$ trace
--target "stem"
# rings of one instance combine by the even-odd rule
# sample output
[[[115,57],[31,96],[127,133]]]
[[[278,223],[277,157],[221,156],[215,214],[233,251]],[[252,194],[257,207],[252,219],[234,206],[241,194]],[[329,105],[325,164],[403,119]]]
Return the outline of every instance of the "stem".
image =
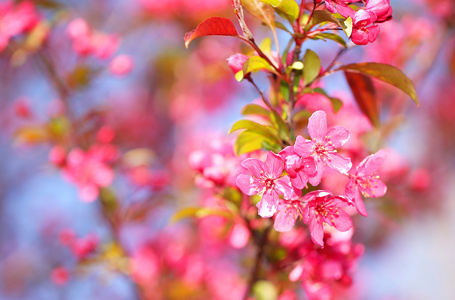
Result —
[[[248,39],[244,37],[240,36],[237,37],[239,38],[248,44],[256,51],[258,55],[269,63],[277,73],[276,74],[281,77],[283,77],[283,74],[281,70],[269,59],[267,55],[265,55],[262,51],[256,44],[253,38],[252,39]]]
[[[293,69],[290,74],[289,87],[289,91],[288,112],[288,121],[289,129],[291,134],[291,138],[294,139],[294,127],[293,114],[295,103],[295,97],[294,88],[295,82],[296,70]],[[292,59],[291,66],[296,61],[297,61],[301,51],[301,45],[297,43],[293,53],[293,57]]]
[[[258,279],[261,267],[264,254],[264,250],[266,243],[267,245],[268,237],[269,233],[271,229],[271,225],[269,225],[264,231],[258,243],[258,247],[257,251],[254,265],[251,271],[247,287],[245,294],[243,298],[244,300],[248,299],[249,296],[251,292],[253,286]]]

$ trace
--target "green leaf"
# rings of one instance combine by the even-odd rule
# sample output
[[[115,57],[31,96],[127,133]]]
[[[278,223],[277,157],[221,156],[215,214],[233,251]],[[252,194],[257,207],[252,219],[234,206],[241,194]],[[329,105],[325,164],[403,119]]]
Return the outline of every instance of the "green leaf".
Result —
[[[340,22],[341,26],[347,37],[350,38],[351,34],[352,34],[353,26],[353,22],[351,18],[351,17],[346,18],[348,19],[342,20]]]
[[[298,61],[296,61],[292,64],[291,68],[297,70],[303,70],[304,66],[302,62]]]
[[[242,109],[241,113],[244,115],[260,115],[268,119],[270,119],[270,111],[267,109],[259,105],[255,104],[249,104],[242,108]]]
[[[260,50],[264,53],[269,57],[271,56],[272,48],[272,40],[268,37],[266,37],[259,45]]]
[[[259,0],[241,0],[242,6],[252,15],[259,19],[272,29],[275,27],[275,13],[273,8],[265,3]]]
[[[337,113],[341,108],[343,104],[343,103],[339,98],[333,97],[328,97],[332,104],[332,106],[334,110],[335,113]]]
[[[341,19],[341,20],[336,18],[330,13],[328,11],[322,10],[316,10],[313,14],[311,21],[305,29],[305,31],[309,31],[311,28],[319,24],[326,22],[331,22],[336,24],[341,28],[342,28],[348,38],[349,38],[352,32],[352,20],[349,16],[346,20]]]
[[[316,79],[320,72],[321,64],[321,62],[317,54],[313,51],[309,49],[305,52],[304,59],[304,69],[303,74],[304,84],[307,85]]]
[[[222,216],[227,218],[232,217],[231,213],[225,210],[211,208],[203,207],[188,207],[180,210],[175,213],[171,218],[171,223],[174,223],[182,219],[192,217],[198,218],[202,218],[213,215]]]
[[[236,154],[238,156],[242,154],[251,152],[257,150],[262,149],[262,142],[268,140],[266,141],[272,142],[267,138],[255,132],[248,130],[245,131],[239,134],[234,145],[234,151]]]
[[[276,300],[278,297],[278,292],[276,288],[271,282],[263,280],[260,280],[255,283],[252,289],[253,294],[255,295],[255,299],[258,300]]]
[[[276,27],[291,34],[293,34],[288,30],[290,29],[287,29],[285,25],[280,22],[275,22]]]
[[[342,66],[334,71],[350,71],[359,73],[373,77],[390,84],[396,87],[404,92],[411,97],[414,102],[419,106],[419,103],[416,91],[413,82],[399,69],[393,66],[387,64],[377,63],[360,63],[356,64],[351,64]]]
[[[325,41],[327,39],[333,40],[345,48],[347,47],[347,45],[344,39],[340,36],[336,34],[330,33],[320,33],[316,35],[315,34],[314,39],[321,39]]]
[[[282,118],[277,112],[273,111],[272,112],[270,116],[272,121],[272,122],[276,127],[278,130],[279,136],[282,140],[286,140],[290,139],[290,133],[285,122],[284,122]]]
[[[257,56],[252,56],[248,58],[248,60],[244,63],[243,70],[244,71],[240,71],[235,74],[235,77],[239,82],[243,80],[245,75],[243,74],[247,74],[252,72],[256,72],[262,70],[268,70],[273,71],[272,67],[270,65],[266,60],[261,57]]]
[[[299,12],[299,5],[293,0],[260,0],[263,2],[271,5],[276,9],[281,12],[284,13],[286,17],[292,21],[296,20],[298,18]]]
[[[247,129],[252,132],[262,135],[271,139],[273,139],[277,136],[272,132],[273,128],[263,125],[260,124],[250,120],[241,120],[234,123],[234,124],[230,130],[229,133],[230,134],[235,131],[243,129]]]
[[[304,121],[308,121],[312,113],[306,110],[301,110],[294,114],[293,119],[295,122]]]

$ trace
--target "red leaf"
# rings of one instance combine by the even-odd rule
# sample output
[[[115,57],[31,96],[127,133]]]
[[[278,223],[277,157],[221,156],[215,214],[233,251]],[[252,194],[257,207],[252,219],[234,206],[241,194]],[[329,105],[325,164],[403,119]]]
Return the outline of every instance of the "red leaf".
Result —
[[[237,37],[239,35],[233,23],[229,19],[221,17],[212,17],[207,19],[198,25],[199,26],[195,29],[186,33],[184,37],[185,45],[187,49],[191,41],[199,37],[212,35],[229,36]]]
[[[358,73],[353,72],[345,71],[345,76],[357,103],[362,112],[367,116],[370,121],[375,127],[379,127],[380,123],[379,114],[379,104],[376,95],[374,86],[371,78],[365,75]]]

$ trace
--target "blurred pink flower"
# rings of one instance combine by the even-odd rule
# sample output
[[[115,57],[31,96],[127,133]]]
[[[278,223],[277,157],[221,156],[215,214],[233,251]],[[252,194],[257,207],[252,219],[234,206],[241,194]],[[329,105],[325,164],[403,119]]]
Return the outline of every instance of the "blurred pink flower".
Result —
[[[366,197],[381,197],[386,193],[387,189],[386,185],[382,182],[376,174],[377,170],[384,160],[386,156],[385,151],[381,150],[376,153],[368,156],[360,163],[355,174],[350,179],[346,187],[346,195],[350,198],[354,200],[355,206],[360,214],[364,216],[368,216],[361,196],[361,192]]]
[[[133,70],[133,65],[134,65],[132,57],[128,55],[119,55],[112,60],[109,66],[110,70],[111,73],[118,76],[124,76],[131,72],[132,68]]]
[[[68,281],[70,276],[69,272],[65,267],[61,266],[53,269],[51,273],[51,279],[54,284],[59,285],[63,285]]]

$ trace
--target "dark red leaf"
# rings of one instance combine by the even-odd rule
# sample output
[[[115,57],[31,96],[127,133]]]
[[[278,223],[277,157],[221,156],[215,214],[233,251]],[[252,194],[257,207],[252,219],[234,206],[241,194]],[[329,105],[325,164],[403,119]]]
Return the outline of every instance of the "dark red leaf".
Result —
[[[376,96],[375,89],[372,81],[370,77],[362,74],[353,72],[345,71],[345,76],[354,96],[357,103],[362,112],[367,116],[370,121],[375,127],[379,127],[380,123],[379,116],[379,105],[378,100]]]
[[[185,45],[187,48],[191,41],[199,37],[212,35],[229,36],[237,37],[239,35],[233,23],[229,19],[221,17],[212,17],[207,19],[198,25],[199,26],[195,29],[186,33],[184,37]]]

